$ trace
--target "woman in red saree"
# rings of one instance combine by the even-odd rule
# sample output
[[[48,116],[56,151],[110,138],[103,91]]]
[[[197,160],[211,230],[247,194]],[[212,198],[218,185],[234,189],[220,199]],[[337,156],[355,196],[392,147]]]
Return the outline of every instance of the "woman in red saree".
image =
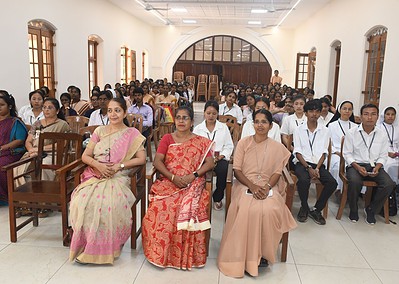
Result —
[[[203,267],[206,262],[206,254],[205,231],[211,227],[206,211],[210,198],[209,194],[205,189],[205,173],[213,168],[214,164],[211,149],[214,143],[206,138],[194,134],[190,131],[193,124],[193,112],[191,108],[181,107],[177,109],[175,118],[176,132],[164,135],[157,150],[153,166],[161,173],[161,177],[152,185],[150,192],[150,203],[142,225],[143,231],[143,242],[144,254],[149,262],[159,267],[170,267],[189,270],[193,267]]]

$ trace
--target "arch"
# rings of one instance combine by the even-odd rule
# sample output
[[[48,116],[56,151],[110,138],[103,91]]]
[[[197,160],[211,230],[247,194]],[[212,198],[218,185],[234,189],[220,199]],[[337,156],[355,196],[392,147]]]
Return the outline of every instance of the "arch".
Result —
[[[56,26],[54,25],[50,22],[44,19],[33,19],[29,21],[28,22],[28,27],[34,27],[46,30],[53,31],[53,32],[57,30]]]
[[[262,52],[262,53],[267,59],[272,68],[284,71],[285,67],[282,60],[275,49],[260,35],[262,34],[247,28],[234,29],[227,27],[220,27],[211,30],[209,27],[199,27],[181,36],[180,39],[175,41],[174,45],[171,46],[162,63],[162,70],[164,70],[164,76],[168,77],[172,77],[173,66],[187,47],[204,38],[211,36],[223,35],[237,37],[249,42]]]
[[[341,46],[341,41],[337,39],[333,41],[332,42],[330,45],[330,47],[334,48],[340,46]]]
[[[333,99],[332,104],[335,106],[337,102],[339,77],[340,66],[341,50],[341,41],[337,39],[330,44],[330,51],[329,72],[329,77],[327,89],[327,94],[331,95]]]
[[[92,34],[88,36],[88,40],[95,41],[98,43],[102,43],[104,41],[99,35],[95,34]]]
[[[368,40],[371,36],[378,35],[379,35],[388,31],[388,28],[382,25],[377,25],[370,28],[365,34],[365,36]]]

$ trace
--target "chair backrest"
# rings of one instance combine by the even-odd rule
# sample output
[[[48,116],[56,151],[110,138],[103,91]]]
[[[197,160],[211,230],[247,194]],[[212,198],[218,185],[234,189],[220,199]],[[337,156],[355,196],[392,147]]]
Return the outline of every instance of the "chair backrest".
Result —
[[[186,81],[190,84],[194,86],[195,84],[195,76],[186,76]]]
[[[240,128],[237,122],[237,118],[233,116],[229,115],[219,115],[219,116],[218,120],[223,123],[224,123],[228,126],[234,145],[236,145],[238,141],[240,133],[239,134]]]
[[[341,139],[341,145],[340,160],[339,169],[339,173],[345,175],[345,160],[343,156],[343,149],[345,136],[344,135]]]
[[[130,127],[134,127],[140,131],[140,133],[142,133],[143,125],[143,116],[141,114],[137,114],[129,113],[127,114],[127,118]]]
[[[219,101],[219,90],[218,75],[209,75],[209,81],[208,94],[208,98],[210,99]]]
[[[83,138],[81,134],[75,133],[44,132],[40,134],[39,138],[38,151],[38,156],[36,168],[36,176],[41,178],[41,170],[45,169],[56,170],[69,163],[76,159],[78,154],[82,153],[82,144]],[[46,157],[51,157],[50,163],[43,164],[43,159]]]
[[[180,71],[175,71],[173,75],[173,81],[175,81],[179,83],[181,83],[184,79],[184,72]]]
[[[83,135],[87,134],[91,134],[90,135],[94,133],[95,129],[101,125],[91,125],[93,126],[88,126],[80,128],[79,130],[79,134],[83,136]]]
[[[73,133],[79,133],[79,129],[88,125],[90,119],[84,116],[69,116],[65,118],[70,127]]]

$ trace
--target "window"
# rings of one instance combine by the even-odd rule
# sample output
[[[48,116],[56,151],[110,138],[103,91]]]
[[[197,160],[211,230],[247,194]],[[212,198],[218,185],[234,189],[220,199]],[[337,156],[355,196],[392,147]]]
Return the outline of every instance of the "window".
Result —
[[[54,31],[49,25],[41,21],[32,21],[28,23],[29,58],[30,70],[31,91],[38,89],[43,86],[47,86],[50,91],[49,95],[54,98],[55,94],[54,62],[53,50],[54,46],[53,41]]]
[[[93,40],[88,39],[88,57],[89,87],[89,93],[93,88],[94,86],[98,85],[98,74],[97,59],[97,50],[98,42]]]
[[[295,88],[302,90],[306,87],[313,89],[314,87],[315,68],[316,60],[316,51],[313,51],[309,53],[298,53],[297,55],[296,72],[296,77]]]
[[[365,90],[364,92],[364,103],[371,103],[379,105],[381,86],[384,58],[386,44],[387,34],[387,29],[384,27],[380,27],[369,35],[368,39],[369,43],[369,49],[365,51],[368,55]]]
[[[121,83],[128,83],[128,57],[129,49],[126,47],[121,47],[121,53],[120,51],[121,61]]]
[[[202,61],[231,62],[267,62],[265,57],[255,46],[244,40],[235,37],[227,36],[213,36],[201,40],[195,43],[191,46],[179,57],[179,61]]]
[[[137,73],[136,66],[136,52],[133,50],[131,50],[131,74],[130,81],[132,81],[136,80],[136,71]]]

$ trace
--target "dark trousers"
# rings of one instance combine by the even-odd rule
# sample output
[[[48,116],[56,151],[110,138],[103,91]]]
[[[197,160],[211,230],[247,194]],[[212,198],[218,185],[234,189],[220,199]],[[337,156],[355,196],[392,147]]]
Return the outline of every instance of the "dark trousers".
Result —
[[[213,201],[215,202],[219,202],[223,199],[224,195],[224,191],[226,187],[226,183],[228,170],[229,161],[223,159],[218,161],[214,169],[214,170],[216,174],[216,189],[213,194]]]
[[[145,127],[147,128],[144,128],[141,134],[147,139],[150,134],[151,134],[151,130],[150,127]],[[144,145],[144,147],[147,147],[147,140],[145,140]]]
[[[370,206],[374,213],[379,213],[384,204],[386,198],[389,196],[396,185],[385,171],[381,168],[377,176],[375,177],[369,177],[371,176],[364,177],[355,169],[352,167],[346,167],[346,175],[348,179],[348,200],[351,212],[358,212],[358,205],[357,203],[360,192],[363,185],[363,181],[372,181],[376,182],[378,186],[372,199]],[[372,168],[370,164],[358,164],[361,166],[365,167],[368,172],[372,172]]]
[[[319,170],[320,179],[319,179],[321,183],[324,187],[314,207],[319,211],[322,211],[328,201],[329,198],[336,189],[337,187],[337,182],[331,174],[326,170],[323,164]],[[308,200],[309,190],[310,185],[311,181],[310,175],[308,171],[302,164],[298,162],[295,166],[295,173],[298,179],[297,184],[297,188],[298,192],[301,202],[302,207],[309,210]],[[316,164],[308,163],[313,169],[317,166]]]

